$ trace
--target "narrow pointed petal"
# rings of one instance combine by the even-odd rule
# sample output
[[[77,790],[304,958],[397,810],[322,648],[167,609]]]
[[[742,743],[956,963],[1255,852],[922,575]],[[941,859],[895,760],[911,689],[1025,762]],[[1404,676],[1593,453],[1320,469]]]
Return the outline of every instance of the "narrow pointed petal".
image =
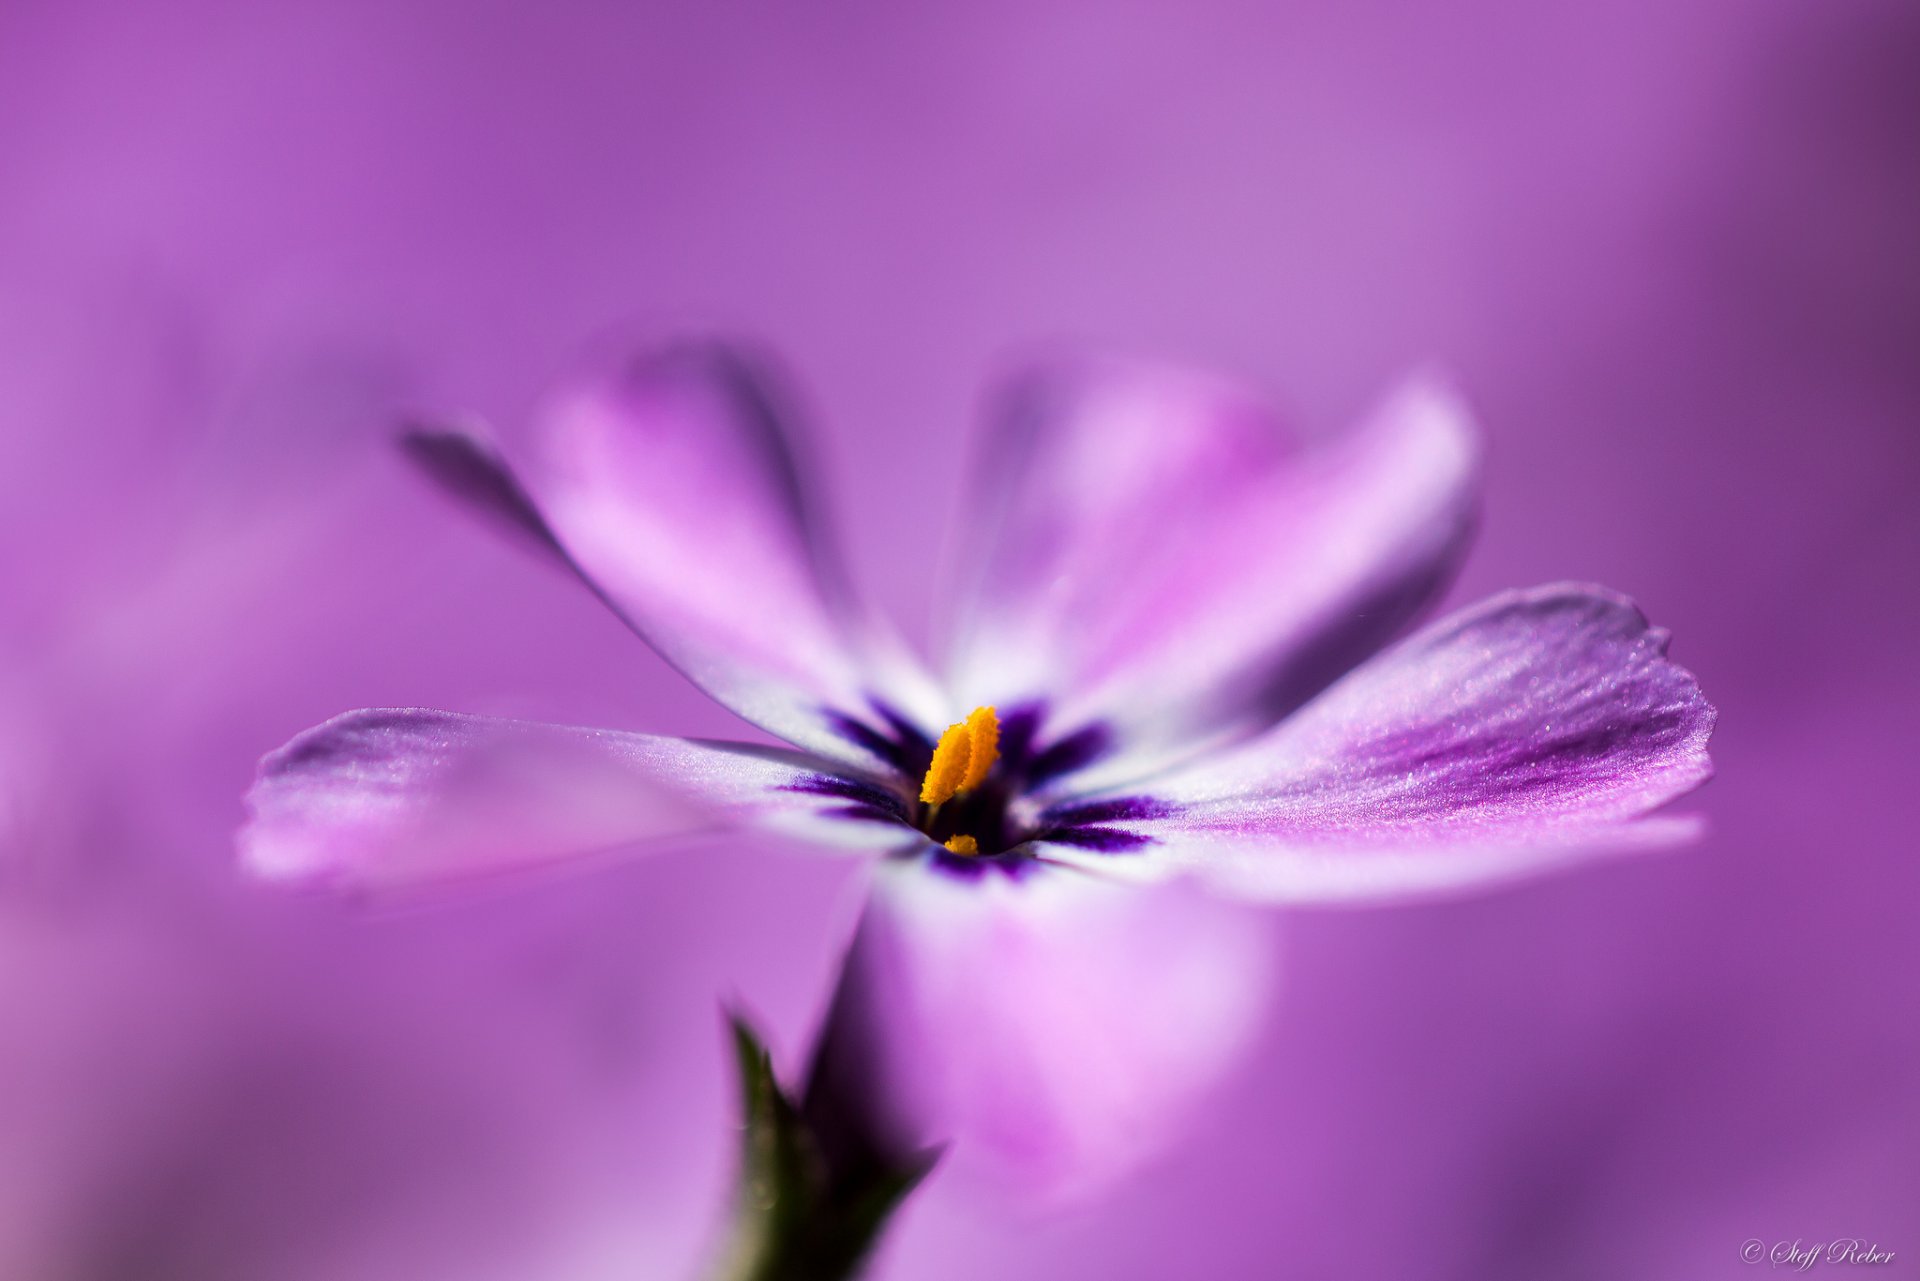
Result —
[[[1007,399],[990,433],[961,536],[950,666],[960,703],[1052,701],[1050,724],[1060,733],[1103,718],[1116,746],[1143,756],[1269,725],[1387,641],[1421,610],[1448,578],[1470,532],[1476,445],[1461,406],[1437,383],[1410,383],[1351,434],[1318,448],[1300,448],[1259,403],[1237,389],[1190,374],[1142,366],[1087,364],[1032,377]]]
[[[512,473],[498,447],[481,424],[468,422],[456,425],[421,425],[406,430],[399,439],[403,452],[418,468],[452,497],[463,502],[510,533],[570,568],[574,568],[536,505]]]
[[[1389,898],[1515,876],[1603,852],[1657,848],[1692,838],[1698,823],[1687,818],[1643,815],[1702,784],[1712,773],[1707,746],[1715,715],[1692,675],[1666,657],[1667,636],[1626,599],[1592,586],[1564,585],[1504,594],[1443,620],[1368,663],[1261,739],[1156,783],[1152,805],[1112,803],[1109,849],[1047,845],[1048,855],[1146,877],[1188,871],[1235,892],[1275,900]]]
[[[862,1081],[887,1110],[887,1142],[905,1151],[931,1143],[952,1143],[947,1164],[1028,1205],[1057,1204],[1091,1195],[1152,1157],[1177,1137],[1188,1110],[1232,1067],[1254,1030],[1272,978],[1266,925],[1258,916],[1176,886],[1136,887],[1037,863],[989,865],[931,856],[884,862],[851,952],[827,1039],[837,1057],[827,1068],[841,1081]]]
[[[265,759],[247,799],[248,818],[238,840],[244,863],[259,876],[328,882],[347,888],[387,889],[520,870],[627,846],[755,826],[862,849],[899,843],[897,836],[869,818],[836,820],[831,814],[847,807],[843,791],[859,784],[822,775],[823,763],[795,752],[414,709],[369,709],[345,714],[298,736]]]
[[[444,487],[531,538],[552,547],[664,658],[741,717],[798,746],[842,759],[865,759],[860,750],[833,727],[833,712],[862,715],[874,700],[935,719],[929,681],[892,635],[852,602],[843,568],[824,530],[790,442],[778,399],[755,364],[719,344],[682,344],[561,385],[534,415],[530,456],[515,478],[493,448],[470,430],[415,431],[407,439],[408,452]]]

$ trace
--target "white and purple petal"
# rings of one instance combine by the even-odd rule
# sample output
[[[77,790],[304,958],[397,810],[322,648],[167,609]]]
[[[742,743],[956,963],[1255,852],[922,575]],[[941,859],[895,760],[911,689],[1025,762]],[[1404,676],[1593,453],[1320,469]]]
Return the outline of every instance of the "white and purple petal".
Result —
[[[1123,363],[1087,363],[1043,372],[1016,386],[991,425],[960,534],[948,665],[959,703],[1017,706],[1045,699],[1044,749],[1075,734],[1105,736],[1082,765],[1124,749],[1132,771],[1108,761],[1089,779],[1139,772],[1149,761],[1262,727],[1299,705],[1393,636],[1444,586],[1470,534],[1477,452],[1474,435],[1458,402],[1435,382],[1410,382],[1351,434],[1316,448],[1298,446],[1259,402],[1234,387],[1185,372]]]
[[[950,1167],[971,1173],[1003,1194],[1035,1207],[1081,1199],[1122,1177],[1177,1138],[1188,1110],[1233,1066],[1255,1029],[1273,979],[1271,947],[1262,917],[1181,886],[1132,886],[1041,862],[954,858],[928,845],[919,855],[883,861],[846,967],[826,1038],[832,1068],[884,1113],[883,1126],[895,1146],[951,1141]]]
[[[688,343],[635,357],[564,383],[548,396],[532,418],[530,458],[511,472],[493,446],[471,429],[412,432],[408,451],[444,486],[560,556],[669,662],[741,717],[808,751],[870,763],[870,755],[834,718],[876,724],[876,702],[932,724],[945,712],[928,679],[891,633],[855,604],[789,439],[780,400],[757,364],[724,345]]]
[[[303,733],[265,759],[247,799],[248,819],[238,838],[243,860],[256,874],[379,890],[461,880],[552,864],[578,856],[751,826],[855,850],[893,848],[912,835],[898,827],[899,797],[879,783],[835,773],[825,762],[792,751],[412,709],[368,709],[345,714]]]
[[[1564,585],[1504,594],[1444,619],[1364,665],[1263,737],[1153,783],[1150,794],[1083,801],[1057,810],[1055,821],[1084,835],[1037,845],[1044,856],[1146,878],[1188,871],[1235,893],[1275,900],[1387,899],[1514,876],[1601,852],[1655,848],[1691,838],[1698,824],[1686,818],[1644,815],[1703,783],[1712,773],[1706,747],[1715,716],[1692,675],[1666,657],[1667,636],[1626,599],[1595,587]]]

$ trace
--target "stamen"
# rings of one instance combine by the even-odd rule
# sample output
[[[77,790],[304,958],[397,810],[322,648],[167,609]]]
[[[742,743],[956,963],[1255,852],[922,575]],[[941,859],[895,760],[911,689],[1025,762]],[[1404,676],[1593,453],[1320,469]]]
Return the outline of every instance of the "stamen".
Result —
[[[923,803],[937,806],[943,804],[957,792],[966,775],[971,751],[970,737],[965,723],[952,725],[942,734],[923,780],[920,798]]]
[[[944,844],[944,848],[952,853],[965,856],[973,856],[979,853],[978,841],[973,836],[961,834],[951,837]]]
[[[980,785],[997,759],[998,753],[999,726],[995,710],[992,706],[982,706],[971,712],[965,723],[971,741],[971,750],[965,775],[959,789],[966,792]]]
[[[999,726],[994,708],[986,706],[975,709],[965,721],[951,725],[941,736],[923,781],[920,798],[923,803],[938,807],[958,793],[979,786],[998,757]]]

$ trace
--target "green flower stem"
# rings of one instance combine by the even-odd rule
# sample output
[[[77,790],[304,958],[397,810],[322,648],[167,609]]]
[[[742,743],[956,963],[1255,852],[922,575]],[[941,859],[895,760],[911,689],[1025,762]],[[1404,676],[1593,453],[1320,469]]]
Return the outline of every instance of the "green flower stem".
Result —
[[[740,1176],[729,1243],[710,1281],[838,1281],[856,1276],[890,1218],[938,1160],[937,1151],[890,1157],[874,1147],[834,1141],[836,1133],[865,1130],[864,1118],[832,1115],[833,1102],[814,1090],[799,1104],[777,1082],[768,1053],[745,1019],[734,1013],[728,1017],[741,1084],[744,1119]]]

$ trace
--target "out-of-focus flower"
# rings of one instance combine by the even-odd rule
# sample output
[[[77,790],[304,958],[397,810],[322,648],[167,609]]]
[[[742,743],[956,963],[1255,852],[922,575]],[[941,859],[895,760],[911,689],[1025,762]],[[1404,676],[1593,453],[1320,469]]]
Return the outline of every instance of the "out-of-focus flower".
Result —
[[[367,553],[408,528],[388,489],[402,480],[354,432],[382,421],[402,374],[383,354],[294,328],[253,332],[248,359],[203,357],[214,341],[171,293],[65,280],[45,298],[1,316],[0,416],[30,428],[0,437],[0,1028],[0,1276],[48,1281],[308,1281],[606,1275],[616,1257],[627,1275],[663,1275],[618,1126],[651,1065],[606,1030],[619,995],[594,990],[592,918],[542,924],[536,911],[508,919],[370,923],[234,883],[222,844],[251,752],[244,710],[302,698],[314,619],[382,597],[363,569]],[[541,971],[545,932],[565,930],[574,965]],[[246,365],[246,376],[201,381],[207,365]]]
[[[424,710],[353,711],[301,735],[264,761],[240,843],[255,872],[377,890],[514,869],[644,842],[755,828],[882,855],[846,980],[894,1119],[989,1154],[1036,1189],[1064,1192],[1128,1166],[1233,1055],[1257,1010],[1265,963],[1249,921],[1168,882],[1185,881],[1258,902],[1379,900],[1480,884],[1596,853],[1667,845],[1694,832],[1692,822],[1646,814],[1706,780],[1713,709],[1633,605],[1596,587],[1558,586],[1496,596],[1383,649],[1444,584],[1470,533],[1476,445],[1459,405],[1431,382],[1409,384],[1355,432],[1327,446],[1299,446],[1245,393],[1199,375],[1122,363],[1074,362],[1024,379],[1000,405],[951,547],[950,609],[939,680],[852,598],[787,441],[780,403],[752,361],[724,348],[682,345],[565,383],[536,415],[532,456],[515,468],[474,429],[416,433],[411,448],[437,476],[575,571],[669,661],[741,717],[792,745],[776,748],[543,725]]]

